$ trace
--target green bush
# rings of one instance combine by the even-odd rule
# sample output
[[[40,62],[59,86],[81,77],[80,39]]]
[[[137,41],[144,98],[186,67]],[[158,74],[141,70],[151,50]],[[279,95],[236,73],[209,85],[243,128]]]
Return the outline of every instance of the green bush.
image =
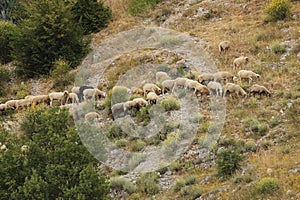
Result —
[[[157,173],[155,172],[151,173],[147,173],[142,175],[141,176],[137,181],[138,189],[141,193],[145,193],[150,195],[154,195],[158,193],[159,192],[158,177]]]
[[[7,92],[7,86],[10,79],[10,75],[8,70],[4,67],[0,66],[0,96],[5,96]]]
[[[120,190],[124,190],[128,192],[130,194],[134,193],[136,190],[137,189],[135,185],[128,180],[124,178],[118,177],[114,177],[110,179],[110,187],[113,189]]]
[[[164,1],[162,0],[131,0],[129,6],[129,10],[130,14],[135,15],[145,15],[149,10],[151,8],[158,3]]]
[[[138,140],[133,140],[130,145],[130,147],[129,147],[131,151],[135,152],[140,151],[145,147],[145,142],[144,142],[140,139],[136,139]]]
[[[54,64],[54,60],[62,59],[68,62],[72,68],[77,66],[88,51],[88,47],[90,40],[84,38],[83,32],[80,26],[73,20],[73,16],[71,12],[70,5],[63,1],[40,0],[42,1],[33,1],[27,8],[31,16],[27,19],[20,22],[16,36],[12,38],[12,56],[16,62],[18,74],[24,76],[31,77],[49,74]]]
[[[126,132],[125,134],[120,127],[114,124],[112,124],[109,128],[108,133],[107,137],[108,135],[108,137],[113,139],[116,138],[120,139],[121,138],[125,136],[126,136]]]
[[[112,13],[110,8],[104,6],[103,1],[91,0],[77,0],[75,4],[73,5],[72,9],[72,13],[73,13],[75,17],[75,21],[76,21],[83,27],[84,33],[84,34],[88,34],[95,33],[107,27],[108,23],[112,18]]]
[[[272,52],[276,54],[281,54],[286,52],[286,50],[284,46],[285,45],[283,45],[279,43],[276,43],[272,45],[271,48]]]
[[[240,169],[241,167],[240,163],[243,159],[243,157],[239,152],[230,148],[228,149],[223,150],[217,154],[217,158],[216,163],[217,163],[218,175],[222,177],[226,177],[230,176],[235,173],[235,171]]]
[[[163,108],[167,111],[175,110],[179,110],[180,108],[180,104],[174,97],[170,96],[169,97],[161,101],[161,104]]]
[[[17,26],[11,22],[4,21],[0,21],[0,63],[3,64],[7,63],[13,60],[11,54],[12,48],[10,44],[11,40],[12,42],[12,37],[16,34],[17,30]]]
[[[61,91],[65,90],[67,86],[71,84],[74,80],[74,76],[70,75],[69,70],[70,72],[71,68],[68,63],[67,61],[60,59],[54,62],[53,70],[51,70],[50,75],[53,81],[53,88],[55,88],[60,91]]]
[[[283,20],[290,16],[290,7],[291,7],[287,0],[273,0],[265,7],[265,11],[268,15],[268,20],[273,21]]]
[[[275,178],[268,177],[264,177],[255,184],[255,188],[258,193],[260,194],[267,195],[271,195],[279,189],[279,181]]]

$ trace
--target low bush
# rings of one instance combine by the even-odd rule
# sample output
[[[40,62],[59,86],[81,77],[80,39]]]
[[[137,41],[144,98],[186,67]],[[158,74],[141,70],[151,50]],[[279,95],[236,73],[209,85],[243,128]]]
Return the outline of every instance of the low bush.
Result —
[[[260,194],[267,195],[271,195],[279,189],[279,183],[278,179],[269,177],[264,177],[255,184],[255,191]]]
[[[181,109],[180,108],[180,104],[175,98],[170,96],[170,97],[167,98],[161,101],[161,104],[166,111],[177,110]]]
[[[291,7],[287,0],[273,0],[265,7],[265,11],[268,15],[267,21],[274,21],[283,20],[290,16],[291,13],[290,10]]]

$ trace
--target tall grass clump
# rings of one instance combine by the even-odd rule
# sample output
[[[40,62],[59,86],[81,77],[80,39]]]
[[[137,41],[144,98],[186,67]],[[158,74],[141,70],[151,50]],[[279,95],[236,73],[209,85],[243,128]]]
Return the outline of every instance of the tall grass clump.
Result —
[[[271,2],[265,7],[265,11],[268,16],[267,19],[267,21],[276,21],[283,20],[287,18],[291,15],[290,7],[291,9],[291,7],[288,1],[286,0],[271,0]]]

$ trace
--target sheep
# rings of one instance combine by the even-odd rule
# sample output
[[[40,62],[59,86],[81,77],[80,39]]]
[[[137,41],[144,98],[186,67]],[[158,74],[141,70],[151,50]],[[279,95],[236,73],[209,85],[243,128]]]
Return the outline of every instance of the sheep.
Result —
[[[0,111],[5,111],[7,109],[7,105],[5,104],[0,104]]]
[[[53,101],[55,100],[59,100],[61,105],[65,104],[65,101],[68,97],[68,93],[69,95],[68,91],[63,91],[65,92],[53,92],[49,93],[50,105],[51,106],[53,106]]]
[[[163,81],[161,85],[162,85],[162,93],[164,96],[166,89],[168,90],[172,90],[174,85],[175,80],[166,80],[164,81]]]
[[[148,103],[145,99],[141,98],[134,98],[132,101],[135,103],[138,109],[141,107],[149,105],[148,104]]]
[[[150,92],[147,94],[147,98],[146,98],[149,102],[151,104],[156,104],[156,103],[158,99],[158,95],[157,97],[156,93],[152,92]]]
[[[73,93],[79,94],[80,92],[80,87],[78,86],[74,86],[71,90],[72,94]]]
[[[66,102],[68,103],[71,99],[71,104],[72,102],[78,104],[79,104],[79,99],[76,93],[71,92],[70,94],[69,92]]]
[[[234,59],[233,64],[234,69],[236,69],[242,66],[247,64],[249,62],[249,58],[245,56],[244,57],[243,55],[239,57]]]
[[[195,94],[197,97],[197,92],[198,92],[202,95],[209,95],[209,88],[208,90],[207,86],[203,85],[199,83],[197,84],[196,85],[195,90]]]
[[[33,105],[35,105],[41,103],[46,103],[49,99],[49,95],[39,95],[35,96],[31,96],[30,98],[31,100]],[[25,98],[26,100],[26,97]]]
[[[131,87],[132,94],[143,95],[144,93],[143,94],[143,89],[136,87]]]
[[[3,143],[0,147],[0,151],[7,151],[8,149],[6,145],[4,144]]]
[[[230,42],[228,41],[221,41],[218,46],[219,47],[219,51],[221,52],[224,51],[224,52],[228,50],[229,50],[230,46]]]
[[[150,92],[156,92],[154,93],[159,94],[161,93],[161,89],[155,84],[151,83],[146,83],[145,85],[144,83],[143,90],[144,95],[146,98],[147,93]]]
[[[238,73],[238,77],[240,80],[244,79],[248,79],[249,84],[250,84],[254,77],[255,78],[260,78],[260,75],[253,72],[254,71],[248,70],[240,70]]]
[[[122,103],[117,103],[112,106],[111,109],[112,113],[114,117],[114,118],[119,117],[123,112],[124,114],[126,110],[125,109],[124,102],[120,102]]]
[[[210,81],[214,81],[214,74],[212,73],[203,73],[199,75],[197,79],[199,83],[207,85]]]
[[[207,86],[207,87],[209,90],[210,91],[217,94],[215,95],[218,96],[222,96],[222,85],[218,82],[212,81],[208,83]]]
[[[189,79],[181,77],[179,77],[174,80],[174,85],[172,90],[172,94],[173,93],[176,87],[180,87],[184,88],[187,80],[189,80]]]
[[[264,86],[256,84],[255,84],[251,86],[250,89],[250,94],[254,94],[253,95],[257,94],[262,95],[260,94],[265,94],[267,96],[271,96],[271,92]]]
[[[31,99],[21,99],[17,101],[16,104],[16,109],[19,109],[21,107],[22,108],[29,107],[31,105],[32,101]]]
[[[29,149],[29,146],[27,145],[22,145],[20,149],[22,153],[28,153]]]
[[[80,102],[82,102],[84,100],[83,97],[83,91],[86,89],[94,89],[94,87],[90,86],[80,86],[79,89],[78,97]]]
[[[7,108],[11,108],[15,109],[16,108],[16,104],[18,100],[10,100],[5,103],[7,107]]]
[[[226,83],[230,81],[234,81],[233,80],[235,76],[229,72],[225,71],[222,71],[214,73],[214,81],[223,83],[225,81]]]
[[[93,120],[97,119],[101,119],[101,115],[99,113],[95,112],[90,112],[86,114],[85,115],[85,121],[88,121],[93,119]]]
[[[171,78],[166,72],[160,71],[158,72],[156,72],[156,81],[157,83],[161,83],[161,82],[166,80],[170,80]]]
[[[98,89],[85,89],[83,92],[83,97],[86,102],[89,98],[91,98],[92,97],[96,99],[97,100],[98,100],[102,97],[106,97],[106,93]]]
[[[244,89],[239,86],[239,85],[232,83],[227,83],[224,87],[224,96],[226,96],[227,90],[230,94],[231,96],[231,93],[235,93],[238,97],[238,95],[243,95],[245,98],[247,95],[247,94]]]

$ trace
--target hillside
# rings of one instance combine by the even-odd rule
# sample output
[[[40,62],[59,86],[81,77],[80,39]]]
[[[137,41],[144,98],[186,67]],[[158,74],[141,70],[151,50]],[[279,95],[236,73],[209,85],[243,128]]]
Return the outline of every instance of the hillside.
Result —
[[[106,92],[107,96],[92,109],[100,113],[99,127],[92,126],[88,131],[103,130],[115,146],[110,147],[113,153],[104,160],[107,165],[98,164],[99,173],[110,180],[110,195],[115,199],[260,199],[300,199],[300,61],[300,1],[291,1],[291,18],[282,21],[267,22],[264,8],[268,4],[264,1],[198,0],[164,0],[136,16],[128,14],[130,0],[105,0],[105,5],[111,7],[114,18],[108,27],[98,33],[92,35],[92,51],[78,67],[70,73],[76,75],[74,85],[84,84],[94,86]],[[182,76],[194,79],[204,72],[228,71],[236,76],[239,70],[234,68],[233,60],[243,54],[249,58],[249,63],[239,69],[251,70],[260,75],[260,79],[255,79],[251,82],[241,80],[235,81],[248,93],[247,97],[228,95],[224,98],[213,95],[187,99],[188,93],[177,91],[177,100],[180,104],[180,108],[171,108],[169,112],[152,109],[150,105],[137,110],[133,110],[130,114],[141,129],[133,126],[134,133],[152,131],[160,136],[127,135],[124,130],[132,131],[132,122],[119,120],[111,112],[111,106],[119,101],[112,90],[115,85],[123,85],[129,88],[140,87],[148,81],[155,80],[155,74],[158,69],[167,71],[171,78]],[[46,77],[38,79],[20,80],[16,77],[12,77],[11,84],[13,91],[26,91],[33,95],[46,94],[53,90],[53,79]],[[9,132],[21,134],[19,122],[29,110],[11,111],[1,117],[1,127]],[[73,122],[78,132],[89,125],[81,121],[89,107],[84,105],[78,112],[73,112]],[[179,142],[173,147],[166,165],[161,157],[165,152],[155,151],[160,144],[170,147],[175,140]],[[264,85],[272,95],[249,95],[253,84]],[[226,40],[230,42],[230,49],[221,53],[218,48],[219,43]],[[162,102],[171,96],[170,92],[166,95],[158,95],[158,105],[164,106]],[[116,146],[135,154],[125,155],[122,151],[114,150]],[[127,96],[120,91],[130,101],[135,97],[143,97],[143,95]],[[119,164],[124,160],[129,163],[129,169]],[[139,153],[145,153],[150,159],[138,157]],[[63,90],[71,90],[73,83],[65,86]],[[2,102],[17,97],[1,97]],[[14,71],[14,66],[6,65],[10,71]],[[146,168],[149,173],[138,173]],[[89,146],[85,146],[90,152],[94,152]],[[90,138],[84,138],[79,134],[83,141]]]

